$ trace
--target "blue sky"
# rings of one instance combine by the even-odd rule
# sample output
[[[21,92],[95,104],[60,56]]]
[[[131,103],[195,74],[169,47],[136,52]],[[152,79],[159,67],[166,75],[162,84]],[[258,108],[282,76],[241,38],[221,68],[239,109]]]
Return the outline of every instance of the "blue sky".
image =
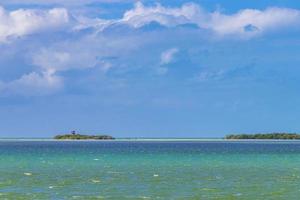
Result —
[[[300,126],[297,121],[300,117],[300,76],[300,3],[289,0],[255,0],[247,2],[242,1],[214,0],[191,1],[179,0],[170,1],[96,0],[51,0],[2,0],[0,4],[0,137],[51,137],[56,134],[77,130],[77,132],[99,134],[104,133],[119,137],[220,137],[230,133],[271,132],[275,131],[300,132]]]

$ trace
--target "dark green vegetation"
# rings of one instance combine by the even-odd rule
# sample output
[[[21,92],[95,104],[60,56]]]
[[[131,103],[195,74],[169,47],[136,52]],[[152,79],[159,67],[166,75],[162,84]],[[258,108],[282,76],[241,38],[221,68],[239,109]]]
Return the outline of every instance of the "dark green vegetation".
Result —
[[[90,135],[74,134],[65,134],[63,135],[58,135],[54,137],[54,139],[61,140],[111,140],[116,139],[111,136],[105,135]]]
[[[296,140],[300,139],[300,134],[290,133],[271,133],[267,134],[244,134],[228,135],[224,138],[227,139],[285,139]]]

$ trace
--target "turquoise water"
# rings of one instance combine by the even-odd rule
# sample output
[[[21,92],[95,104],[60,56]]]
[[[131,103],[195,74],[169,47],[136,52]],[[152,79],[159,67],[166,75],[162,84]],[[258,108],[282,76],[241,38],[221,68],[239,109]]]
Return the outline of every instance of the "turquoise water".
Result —
[[[102,142],[67,142],[45,141],[0,141],[0,199],[10,199],[14,200],[21,199],[85,199],[204,199],[299,199],[300,193],[300,142],[237,142],[215,141],[168,141]]]

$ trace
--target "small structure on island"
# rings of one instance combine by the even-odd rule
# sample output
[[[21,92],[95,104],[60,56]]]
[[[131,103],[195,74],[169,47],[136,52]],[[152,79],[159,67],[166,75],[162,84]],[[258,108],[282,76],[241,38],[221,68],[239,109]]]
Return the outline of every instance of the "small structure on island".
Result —
[[[72,136],[73,135],[76,135],[76,131],[72,130],[74,131],[71,131]]]

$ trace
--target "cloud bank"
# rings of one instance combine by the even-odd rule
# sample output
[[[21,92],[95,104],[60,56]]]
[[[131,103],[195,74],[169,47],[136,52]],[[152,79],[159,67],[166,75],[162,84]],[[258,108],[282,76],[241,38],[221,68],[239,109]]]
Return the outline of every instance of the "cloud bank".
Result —
[[[107,20],[99,18],[90,18],[82,16],[71,16],[77,20],[70,29],[77,30],[92,28],[102,31],[118,24],[126,24],[134,28],[140,28],[150,23],[155,22],[166,27],[174,27],[187,24],[195,24],[198,28],[210,31],[220,36],[235,35],[248,38],[272,30],[276,30],[288,26],[294,26],[298,24],[300,19],[300,11],[295,9],[270,7],[264,10],[250,9],[244,9],[232,14],[223,14],[218,11],[212,12],[208,12],[201,8],[198,4],[192,3],[185,4],[177,8],[173,8],[165,7],[159,4],[151,7],[144,6],[141,2],[137,2],[133,9],[126,11],[121,19],[115,19]],[[4,42],[12,38],[16,38],[31,34],[37,33],[43,31],[55,31],[61,28],[67,28],[66,25],[71,23],[69,11],[65,8],[55,8],[47,10],[43,9],[20,9],[13,11],[8,11],[0,6],[0,42]]]
[[[134,0],[63,0],[65,1],[59,0],[25,0],[27,1],[21,0],[2,0],[1,3],[3,4],[12,5],[17,4],[30,5],[34,4],[39,5],[60,5],[81,6],[86,5],[92,3],[106,3],[129,2],[134,2]]]
[[[168,7],[158,4],[151,6],[146,6],[139,1],[119,18],[106,19],[98,17],[94,18],[74,13],[66,7],[56,7],[48,9],[42,8],[38,9],[17,9],[13,11],[0,7],[0,47],[5,51],[5,45],[10,45],[20,43],[25,49],[31,41],[36,45],[32,48],[28,47],[28,58],[23,62],[31,67],[18,78],[13,78],[9,81],[0,81],[0,92],[7,93],[14,91],[18,94],[28,93],[41,95],[56,92],[64,88],[65,80],[65,74],[69,72],[96,69],[104,73],[119,69],[115,74],[131,73],[126,67],[137,68],[144,65],[142,62],[156,63],[159,74],[165,74],[168,70],[167,65],[173,62],[177,54],[181,53],[178,48],[173,47],[178,45],[165,41],[160,37],[163,30],[170,30],[175,35],[177,30],[184,30],[192,25],[193,37],[201,38],[204,33],[209,37],[229,40],[232,38],[246,40],[261,36],[268,33],[298,27],[300,20],[300,11],[295,9],[272,7],[263,10],[253,9],[242,9],[235,13],[227,14],[218,11],[208,12],[196,3],[188,3],[178,7]],[[156,50],[156,57],[150,54],[145,46],[156,42],[165,42],[164,51]],[[211,74],[202,74],[198,79],[203,80],[215,75]],[[39,1],[32,0],[33,3],[47,4],[51,1]],[[24,38],[28,39],[27,43],[22,43]],[[75,1],[84,5],[85,1]],[[24,55],[16,54],[16,59]],[[142,58],[141,62],[137,62],[138,58]],[[58,0],[51,3],[59,4]],[[65,4],[74,2],[70,0]],[[155,24],[156,30],[151,26]],[[11,2],[21,2],[16,0]],[[98,2],[107,2],[102,0]]]
[[[94,27],[98,27],[98,30],[102,30],[116,24],[127,24],[134,28],[140,28],[152,22],[155,22],[166,27],[174,27],[187,24],[193,24],[202,29],[212,32],[218,36],[238,36],[242,38],[249,38],[273,30],[280,30],[285,27],[298,25],[300,18],[300,11],[295,9],[271,7],[264,10],[252,9],[244,9],[232,14],[222,14],[220,11],[208,12],[201,8],[198,4],[192,3],[188,3],[176,8],[165,7],[159,4],[151,7],[144,6],[141,2],[136,3],[134,8],[125,12],[123,18],[114,20],[106,20],[100,19],[94,20],[94,25],[90,19],[90,24],[82,25],[82,27],[86,27],[89,25]]]
[[[13,11],[6,11],[4,8],[0,7],[0,42],[6,42],[10,39],[21,37],[27,35],[32,34],[43,31],[55,31],[69,23],[69,15],[67,10],[63,8],[56,8],[48,10],[40,10],[20,9]]]

